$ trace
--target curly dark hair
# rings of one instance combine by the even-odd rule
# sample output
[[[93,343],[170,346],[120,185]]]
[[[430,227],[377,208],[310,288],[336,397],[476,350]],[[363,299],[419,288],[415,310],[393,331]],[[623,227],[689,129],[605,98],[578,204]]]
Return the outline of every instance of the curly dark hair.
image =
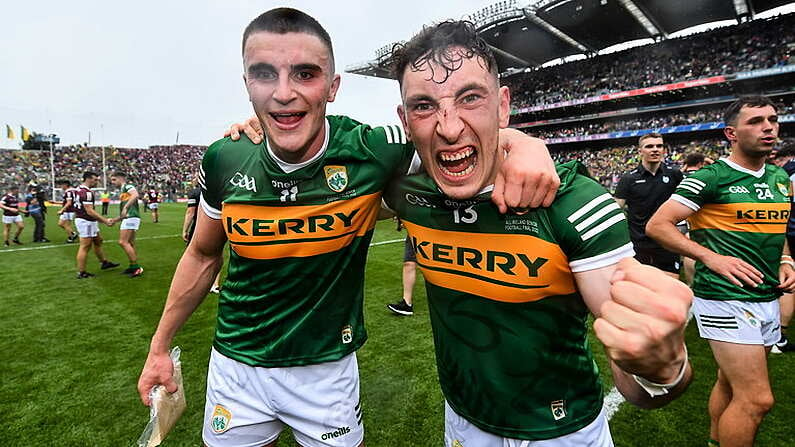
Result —
[[[414,71],[422,71],[427,67],[430,71],[429,80],[439,83],[444,83],[450,75],[461,67],[465,59],[476,57],[485,68],[497,76],[497,62],[487,42],[479,36],[473,23],[466,21],[459,21],[449,20],[431,26],[425,27],[407,42],[395,44],[389,57],[383,62],[383,66],[391,71],[401,85],[403,75],[408,68]],[[439,81],[435,80],[434,65],[445,69],[445,76]],[[448,51],[453,47],[459,47],[462,51]]]

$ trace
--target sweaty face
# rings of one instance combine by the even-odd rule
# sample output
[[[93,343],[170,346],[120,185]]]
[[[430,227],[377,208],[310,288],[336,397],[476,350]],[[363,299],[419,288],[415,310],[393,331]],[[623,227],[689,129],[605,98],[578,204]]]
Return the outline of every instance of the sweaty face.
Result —
[[[640,156],[642,160],[648,163],[659,163],[663,161],[665,154],[665,147],[662,138],[656,138],[655,137],[643,139],[640,143]]]
[[[492,183],[503,155],[498,153],[498,131],[508,125],[510,102],[508,87],[499,87],[496,76],[485,68],[485,63],[476,57],[462,59],[461,66],[447,77],[444,69],[430,61],[415,71],[409,66],[403,74],[401,91],[403,102],[398,111],[407,133],[415,145],[427,171],[442,191],[450,197],[458,199],[470,198],[475,195],[484,187]],[[453,48],[449,50],[461,57],[461,49]]]
[[[779,126],[777,113],[772,106],[758,107],[743,106],[740,111],[736,125],[726,127],[725,133],[732,144],[748,155],[765,156],[771,152],[778,138]]]
[[[296,163],[307,160],[319,150],[324,140],[326,103],[334,101],[340,78],[333,73],[333,64],[329,50],[319,37],[304,33],[277,34],[268,32],[257,32],[250,35],[246,41],[243,55],[245,84],[255,112],[259,119],[272,150],[285,161]]]

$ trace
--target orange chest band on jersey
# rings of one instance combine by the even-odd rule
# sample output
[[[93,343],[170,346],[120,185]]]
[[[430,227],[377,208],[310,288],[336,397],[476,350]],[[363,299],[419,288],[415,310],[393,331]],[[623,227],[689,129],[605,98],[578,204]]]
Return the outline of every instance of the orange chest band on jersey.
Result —
[[[381,193],[375,193],[347,200],[318,205],[274,206],[264,206],[246,204],[224,203],[222,213],[222,221],[232,249],[240,256],[253,259],[275,259],[289,257],[305,257],[334,252],[347,246],[357,237],[363,236],[374,227],[380,207]]]
[[[535,301],[551,296],[575,293],[576,289],[567,258],[558,245],[533,236],[521,234],[495,234],[446,231],[428,228],[409,222],[404,222],[414,247],[417,261],[427,281],[438,286],[480,296],[497,301],[517,303]]]
[[[730,204],[706,204],[696,213],[687,219],[691,226],[691,230],[710,229],[739,232],[760,233],[772,234],[785,232],[790,212],[790,203],[732,203]]]

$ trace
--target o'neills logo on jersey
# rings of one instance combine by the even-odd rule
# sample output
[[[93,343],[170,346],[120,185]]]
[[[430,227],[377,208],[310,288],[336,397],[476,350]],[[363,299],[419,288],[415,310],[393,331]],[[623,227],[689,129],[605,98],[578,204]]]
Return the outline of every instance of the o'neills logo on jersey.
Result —
[[[318,205],[262,206],[245,204],[225,203],[222,212],[222,221],[232,248],[238,255],[253,259],[274,259],[286,257],[307,257],[336,251],[350,244],[355,237],[364,235],[373,228],[380,208],[381,193],[375,193],[370,195]]]
[[[418,263],[427,281],[439,286],[499,301],[512,302],[525,302],[534,301],[550,296],[574,293],[575,289],[567,258],[558,245],[527,234],[491,234],[436,230],[405,221],[415,252]]]
[[[736,232],[765,233],[769,234],[784,233],[790,212],[790,202],[779,202],[777,203],[740,203],[718,204],[706,204],[696,213],[688,219],[692,230],[713,229]]]

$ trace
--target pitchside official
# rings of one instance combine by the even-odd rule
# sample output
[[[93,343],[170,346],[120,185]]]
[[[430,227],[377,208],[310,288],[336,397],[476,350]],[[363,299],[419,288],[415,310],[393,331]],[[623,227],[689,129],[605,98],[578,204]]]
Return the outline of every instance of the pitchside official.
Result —
[[[626,208],[629,222],[630,236],[636,253],[635,257],[639,262],[659,268],[671,276],[679,278],[680,260],[678,255],[662,248],[658,243],[646,235],[645,228],[648,221],[661,205],[668,200],[683,177],[680,171],[664,164],[666,150],[662,135],[655,133],[650,133],[640,137],[638,144],[641,162],[638,167],[622,176],[615,192],[615,200],[622,208]]]

